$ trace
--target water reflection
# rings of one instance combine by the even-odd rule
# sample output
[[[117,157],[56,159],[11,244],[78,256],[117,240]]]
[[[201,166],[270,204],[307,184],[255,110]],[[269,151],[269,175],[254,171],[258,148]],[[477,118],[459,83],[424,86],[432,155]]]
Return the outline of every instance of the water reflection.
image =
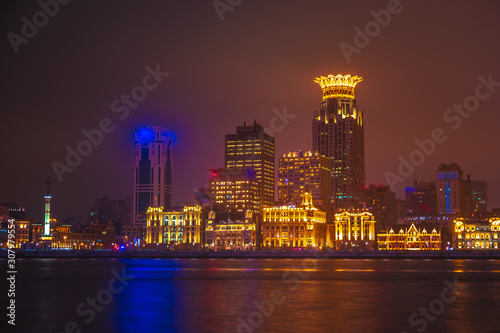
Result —
[[[73,320],[86,332],[236,332],[239,326],[241,332],[249,332],[242,323],[255,332],[416,332],[416,327],[409,324],[409,316],[440,296],[446,279],[452,281],[457,277],[459,282],[467,285],[467,289],[430,324],[425,332],[494,332],[500,322],[496,313],[500,307],[500,262],[487,260],[309,260],[256,259],[252,260],[142,260],[89,260],[19,260],[20,276],[18,302],[24,305],[19,320],[23,332],[63,332],[66,321]],[[74,312],[77,305],[88,297],[94,297],[99,290],[105,287],[112,276],[109,271],[126,267],[127,274],[135,276],[124,290],[88,324]]]

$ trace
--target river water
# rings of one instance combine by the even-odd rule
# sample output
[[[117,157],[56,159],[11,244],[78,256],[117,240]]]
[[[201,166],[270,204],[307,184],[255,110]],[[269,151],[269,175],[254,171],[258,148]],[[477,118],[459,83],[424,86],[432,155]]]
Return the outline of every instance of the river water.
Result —
[[[155,332],[463,332],[500,332],[500,260],[477,260],[325,259],[18,259],[16,289],[16,329],[7,332],[118,332],[122,333]],[[0,260],[4,268],[6,261]]]

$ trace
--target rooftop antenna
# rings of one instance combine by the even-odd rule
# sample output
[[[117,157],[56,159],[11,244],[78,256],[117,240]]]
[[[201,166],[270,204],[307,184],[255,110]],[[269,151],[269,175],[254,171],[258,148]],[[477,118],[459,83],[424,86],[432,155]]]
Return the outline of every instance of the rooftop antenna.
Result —
[[[52,182],[50,182],[50,177],[47,177],[47,181],[42,184],[46,184],[47,186],[47,196],[50,196],[50,184],[54,183]]]

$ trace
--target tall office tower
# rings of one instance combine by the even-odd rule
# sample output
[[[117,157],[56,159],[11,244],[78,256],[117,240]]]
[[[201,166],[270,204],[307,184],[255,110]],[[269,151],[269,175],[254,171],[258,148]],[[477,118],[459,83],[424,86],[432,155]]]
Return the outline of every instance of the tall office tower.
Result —
[[[354,94],[354,88],[363,78],[356,76],[338,74],[334,75],[322,76],[314,80],[322,89],[322,99],[319,112],[315,111],[313,122],[313,149],[317,150],[320,154],[331,158],[331,203],[336,210],[342,209],[359,208],[363,207],[365,182],[364,135],[363,113],[358,110]]]
[[[413,215],[428,216],[436,215],[437,213],[436,186],[435,182],[414,181],[414,187],[406,187],[405,192],[406,196],[407,208],[408,213]]]
[[[132,221],[134,225],[146,226],[146,215],[148,207],[158,207],[162,206],[166,208],[172,207],[172,159],[171,152],[172,138],[166,130],[160,127],[153,126],[149,127],[140,128],[135,134],[133,157]]]
[[[225,137],[225,168],[229,169],[243,167],[249,167],[254,168],[260,192],[261,206],[274,205],[275,160],[275,152],[274,137],[264,133],[264,128],[255,121],[252,125],[246,126],[245,122],[243,126],[238,126],[236,130],[236,134],[227,134]]]
[[[396,198],[395,194],[388,185],[375,185],[371,184],[366,190],[366,206],[372,213],[377,223],[378,229],[384,229],[394,224],[397,219]]]
[[[298,204],[302,203],[302,198],[305,192],[310,193],[314,200],[320,200],[324,203],[329,204],[330,198],[330,186],[331,180],[330,159],[313,150],[309,151],[298,150],[300,151],[291,151],[279,158],[278,167],[278,201],[283,202],[294,202]]]
[[[474,212],[485,213],[487,210],[487,182],[483,180],[478,181],[471,181],[472,203],[472,209]]]
[[[437,209],[438,214],[458,214],[462,216],[468,216],[471,214],[472,196],[470,182],[470,175],[467,179],[463,179],[463,173],[459,166],[455,163],[447,165],[442,163],[438,168],[436,185]]]
[[[224,212],[238,212],[243,213],[249,210],[255,213],[260,213],[261,207],[261,201],[259,183],[257,180],[255,170],[250,167],[240,167],[236,168],[226,169],[223,168],[211,170],[212,176],[209,182],[209,186],[208,190],[212,197],[219,213]]]

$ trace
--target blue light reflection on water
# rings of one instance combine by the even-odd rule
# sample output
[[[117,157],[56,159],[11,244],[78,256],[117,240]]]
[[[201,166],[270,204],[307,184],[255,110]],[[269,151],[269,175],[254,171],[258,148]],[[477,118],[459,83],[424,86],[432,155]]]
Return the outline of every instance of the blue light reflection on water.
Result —
[[[443,280],[456,278],[468,287],[425,332],[489,332],[500,324],[497,314],[500,304],[500,261],[478,260],[319,260],[315,264],[301,260],[227,260],[223,259],[209,260],[100,259],[96,260],[30,260],[18,260],[19,274],[17,301],[20,305],[18,316],[20,329],[24,332],[63,332],[65,323],[75,321],[84,332],[236,332],[239,317],[246,318],[256,310],[256,305],[268,301],[272,292],[276,290],[282,291],[286,301],[274,307],[272,315],[266,318],[257,331],[362,332],[416,331],[414,327],[409,327],[408,318],[414,312],[439,296],[444,287]],[[124,267],[126,274],[136,276],[88,325],[74,310],[87,297],[95,297],[99,290],[106,288],[114,270],[121,272]],[[297,269],[303,275],[299,282],[290,279],[299,277]]]

